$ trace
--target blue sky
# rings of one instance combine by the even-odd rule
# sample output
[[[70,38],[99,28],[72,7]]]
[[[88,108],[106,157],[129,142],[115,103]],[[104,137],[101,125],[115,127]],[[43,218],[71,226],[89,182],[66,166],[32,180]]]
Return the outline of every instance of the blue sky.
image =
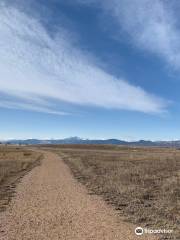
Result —
[[[179,1],[153,0],[103,0],[45,0],[1,0],[0,6],[0,139],[19,138],[62,138],[72,136],[79,136],[85,138],[116,138],[130,140],[146,139],[159,140],[167,140],[180,139],[180,131],[179,127],[180,117],[180,97],[179,93],[180,85],[180,29],[178,12],[180,7]]]

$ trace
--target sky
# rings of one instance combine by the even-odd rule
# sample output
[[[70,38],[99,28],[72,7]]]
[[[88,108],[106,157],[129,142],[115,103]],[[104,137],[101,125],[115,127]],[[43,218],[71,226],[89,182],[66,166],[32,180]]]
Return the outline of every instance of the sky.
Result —
[[[0,7],[0,139],[53,138],[64,138],[74,136],[93,139],[102,138],[117,138],[132,141],[141,139],[158,140],[171,140],[180,139],[180,93],[180,17],[179,13],[180,7],[180,2],[176,0],[169,1],[164,0],[49,0],[0,0]]]

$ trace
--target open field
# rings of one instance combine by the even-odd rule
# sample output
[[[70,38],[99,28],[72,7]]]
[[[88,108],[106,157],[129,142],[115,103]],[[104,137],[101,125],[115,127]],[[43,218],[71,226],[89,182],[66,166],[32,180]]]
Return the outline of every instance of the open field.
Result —
[[[22,181],[17,185],[16,192],[6,211],[2,212],[0,215],[0,239],[5,240],[90,240],[139,240],[139,237],[135,235],[134,229],[137,227],[132,224],[122,221],[115,210],[111,206],[106,204],[101,197],[94,195],[89,195],[87,190],[83,185],[78,183],[74,177],[73,177],[69,168],[63,161],[61,157],[56,154],[49,151],[43,151],[43,159],[38,167],[35,168],[23,177]],[[141,240],[157,240],[156,236],[144,234],[141,238]]]
[[[64,160],[70,167],[75,177],[82,183],[86,185],[90,193],[94,193],[98,195],[102,195],[106,202],[113,205],[120,215],[124,216],[125,220],[129,221],[141,226],[145,226],[152,229],[173,229],[173,234],[171,235],[171,239],[180,239],[178,234],[180,223],[180,150],[164,148],[138,148],[132,147],[79,145],[64,145],[60,146],[53,146],[49,148],[62,156]],[[163,238],[165,240],[165,234]]]
[[[4,146],[0,146],[0,211],[5,210],[6,207],[11,199],[13,195],[16,184],[23,175],[28,171],[38,164],[41,156],[38,153],[23,149],[23,148]]]

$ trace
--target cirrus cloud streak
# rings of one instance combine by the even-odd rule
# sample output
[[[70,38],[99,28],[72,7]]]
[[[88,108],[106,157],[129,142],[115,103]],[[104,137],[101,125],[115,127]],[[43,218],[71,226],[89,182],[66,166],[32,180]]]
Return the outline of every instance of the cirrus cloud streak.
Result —
[[[134,86],[130,84],[124,79],[118,78],[101,69],[92,57],[88,57],[88,53],[72,42],[61,25],[53,38],[48,33],[45,27],[38,20],[33,18],[16,8],[1,4],[0,12],[0,91],[4,94],[17,98],[17,102],[16,107],[32,110],[56,114],[61,114],[61,111],[53,106],[52,102],[57,101],[60,106],[61,101],[72,104],[107,108],[131,110],[149,113],[160,113],[164,111],[166,107],[166,102],[160,98],[148,93],[138,86]],[[4,106],[15,108],[16,105],[4,102]],[[1,107],[4,100],[1,100]]]

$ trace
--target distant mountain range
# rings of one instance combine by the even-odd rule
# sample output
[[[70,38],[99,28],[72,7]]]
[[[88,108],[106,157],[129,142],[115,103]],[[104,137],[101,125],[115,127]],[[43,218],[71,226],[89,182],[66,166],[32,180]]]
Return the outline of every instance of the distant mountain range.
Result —
[[[91,139],[84,139],[77,137],[69,137],[71,138],[57,139],[49,139],[45,140],[35,139],[30,139],[20,140],[14,139],[6,141],[1,141],[1,143],[12,144],[32,145],[43,144],[104,144],[123,145],[127,145],[146,146],[151,146],[174,147],[180,147],[180,140],[174,141],[146,141],[148,140],[130,141],[132,142],[116,139],[105,139],[107,140],[99,139],[95,140]]]

